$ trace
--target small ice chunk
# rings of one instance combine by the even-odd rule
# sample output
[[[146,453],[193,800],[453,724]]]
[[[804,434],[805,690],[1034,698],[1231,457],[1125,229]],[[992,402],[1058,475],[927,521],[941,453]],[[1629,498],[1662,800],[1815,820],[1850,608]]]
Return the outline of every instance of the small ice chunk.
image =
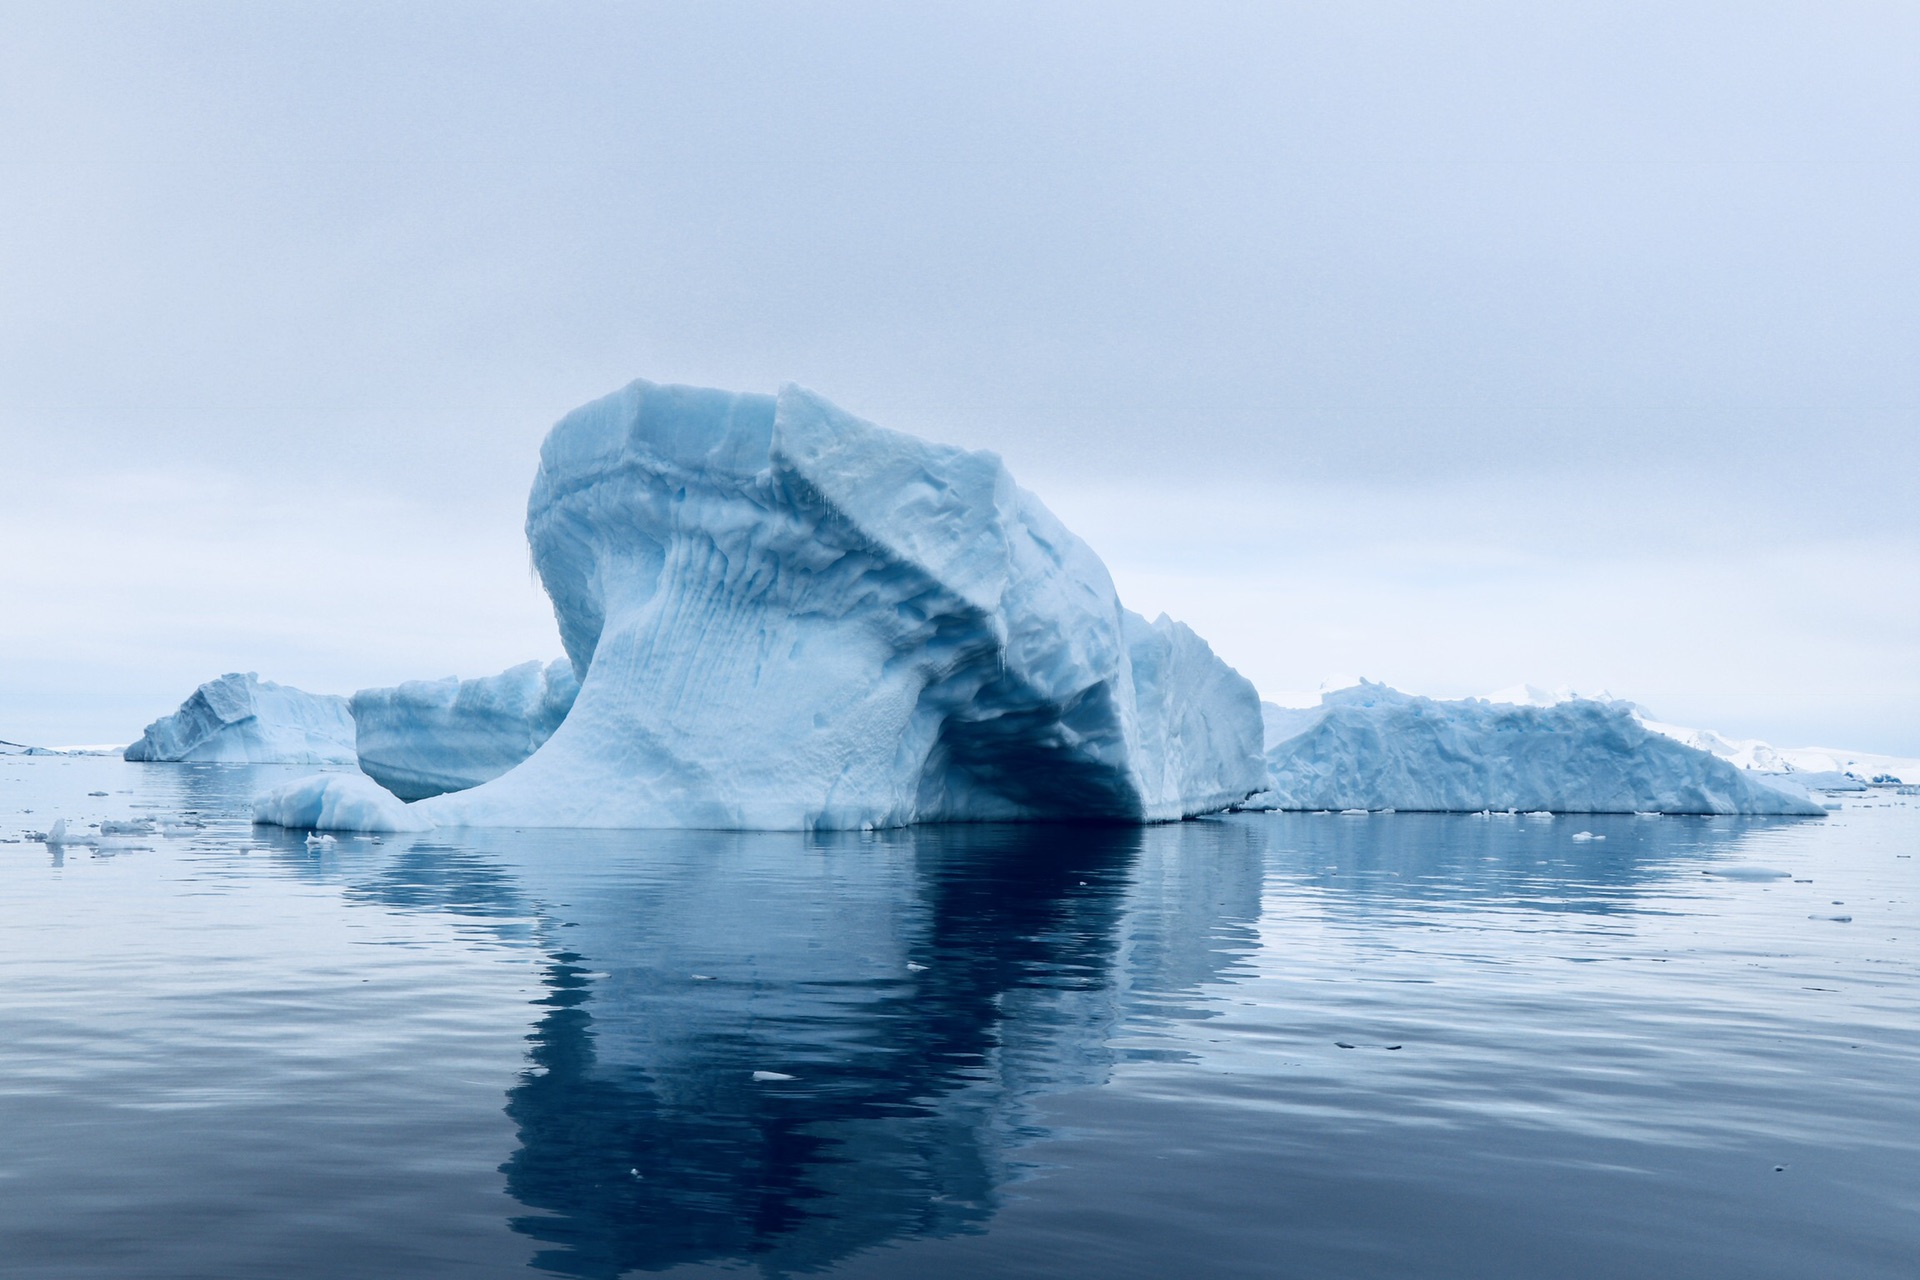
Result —
[[[1607,838],[1603,835],[1598,835],[1590,831],[1583,830],[1574,834],[1571,839],[1576,842],[1603,841]]]
[[[751,1073],[751,1080],[756,1083],[765,1082],[775,1082],[790,1081],[796,1079],[794,1075],[778,1072],[762,1070],[757,1070]]]
[[[313,775],[290,782],[255,799],[254,821],[296,829],[371,832],[428,831],[433,824],[363,774],[330,773]]]

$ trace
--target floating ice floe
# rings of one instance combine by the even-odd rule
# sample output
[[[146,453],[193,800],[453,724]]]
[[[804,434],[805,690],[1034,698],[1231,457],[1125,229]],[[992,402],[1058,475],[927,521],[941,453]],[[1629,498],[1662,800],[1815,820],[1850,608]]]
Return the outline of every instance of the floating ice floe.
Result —
[[[549,663],[527,662],[492,677],[405,682],[396,687],[367,689],[353,695],[350,705],[355,728],[357,758],[363,771],[405,801],[471,788],[504,774],[543,745],[567,715],[581,687],[570,661],[562,657]]]
[[[769,396],[638,383],[563,418],[544,443],[526,523],[533,557],[582,687],[563,723],[526,761],[478,787],[421,800],[406,811],[419,821],[458,826],[679,827],[860,830],[939,820],[1170,820],[1228,808],[1263,786],[1261,711],[1253,688],[1189,629],[1164,617],[1152,623],[1120,607],[1105,566],[990,454],[937,445],[862,422],[797,386]],[[262,820],[345,828],[398,815],[371,805],[323,804],[327,783],[306,781],[261,798]]]
[[[1294,721],[1296,732],[1268,747],[1269,787],[1245,807],[1290,810],[1521,811],[1530,818],[1560,813],[1824,814],[1825,809],[1799,790],[1649,730],[1626,703],[1572,700],[1544,706],[1432,700],[1366,682],[1325,695],[1315,717]]]
[[[141,739],[126,748],[123,756],[129,761],[180,761],[245,763],[350,764],[355,760],[353,723],[345,697],[318,695],[259,679],[255,673],[231,673],[201,685],[175,712],[150,723]]]
[[[331,773],[310,776],[282,786],[254,800],[254,821],[296,829],[374,832],[403,832],[429,829],[431,824],[371,779],[359,774]]]

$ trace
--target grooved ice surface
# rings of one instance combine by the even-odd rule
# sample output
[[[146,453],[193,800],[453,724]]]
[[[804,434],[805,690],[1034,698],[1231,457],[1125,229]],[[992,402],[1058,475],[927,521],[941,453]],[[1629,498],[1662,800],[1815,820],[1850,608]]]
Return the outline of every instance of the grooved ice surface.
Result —
[[[527,536],[582,689],[560,728],[521,765],[476,788],[419,801],[414,810],[440,825],[793,829],[882,827],[937,820],[1173,819],[1232,806],[1263,785],[1260,714],[1255,690],[1182,624],[1125,612],[1100,559],[1011,478],[995,455],[938,445],[866,424],[796,386],[772,396],[637,383],[565,417],[547,437],[529,504]]]
[[[355,731],[347,699],[333,695],[317,695],[259,679],[255,673],[230,673],[201,685],[176,711],[149,724],[141,739],[127,747],[123,757],[130,761],[177,761],[242,763],[351,764],[355,759]]]
[[[1826,809],[1801,793],[1778,787],[1723,760],[1647,729],[1627,704],[1577,700],[1542,706],[1498,704],[1479,700],[1440,702],[1365,683],[1325,695],[1321,708],[1287,713],[1275,707],[1268,720],[1292,732],[1268,748],[1269,787],[1246,807],[1289,810],[1546,811],[1578,813],[1823,814]]]
[[[471,788],[505,773],[537,750],[564,720],[580,688],[571,663],[563,657],[550,663],[527,662],[494,676],[467,680],[408,681],[396,687],[361,690],[350,699],[361,770],[405,801]]]

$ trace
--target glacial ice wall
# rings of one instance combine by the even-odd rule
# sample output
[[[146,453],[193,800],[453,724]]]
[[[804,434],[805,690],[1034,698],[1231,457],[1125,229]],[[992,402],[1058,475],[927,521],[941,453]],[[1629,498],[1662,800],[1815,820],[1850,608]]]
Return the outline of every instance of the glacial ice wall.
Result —
[[[496,779],[413,806],[438,825],[808,829],[878,827],[939,820],[1174,819],[1233,805],[1263,785],[1260,714],[1255,691],[1187,628],[1163,618],[1151,624],[1121,608],[1102,562],[989,454],[938,445],[866,424],[796,386],[772,396],[637,383],[565,417],[546,439],[526,521],[532,552],[582,688],[563,724],[529,758]]]
[[[259,679],[256,673],[229,673],[199,686],[175,712],[153,721],[140,739],[126,748],[124,758],[130,761],[178,761],[246,763],[347,764],[355,761],[354,726],[345,697],[318,695]]]
[[[360,769],[404,801],[467,789],[504,774],[536,751],[564,720],[580,688],[571,661],[563,658],[544,664],[533,660],[494,676],[467,680],[408,681],[396,687],[360,690],[350,699]]]
[[[1543,706],[1497,704],[1479,700],[1437,701],[1366,682],[1325,695],[1321,707],[1269,718],[1293,731],[1267,748],[1268,788],[1244,807],[1287,810],[1524,811],[1707,814],[1824,814],[1824,808],[1801,792],[1777,787],[1704,751],[1680,743],[1644,727],[1628,704],[1578,700]]]

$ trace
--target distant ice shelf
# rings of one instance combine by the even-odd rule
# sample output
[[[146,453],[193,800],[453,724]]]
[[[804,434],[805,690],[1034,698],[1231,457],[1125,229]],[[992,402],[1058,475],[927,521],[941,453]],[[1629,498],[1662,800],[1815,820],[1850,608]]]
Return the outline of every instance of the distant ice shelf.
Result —
[[[944,820],[1170,820],[1228,808],[1262,787],[1261,715],[1255,690],[1188,628],[1163,616],[1152,623],[1120,606],[1105,566],[990,454],[937,445],[865,423],[795,385],[770,396],[638,383],[566,416],[547,437],[528,506],[528,540],[581,688],[559,727],[522,762],[480,785],[419,800],[406,811],[435,825],[852,829]],[[262,798],[262,820],[350,829],[367,818],[358,802],[331,805],[322,779]],[[435,771],[432,751],[406,749],[391,774],[424,786]]]

